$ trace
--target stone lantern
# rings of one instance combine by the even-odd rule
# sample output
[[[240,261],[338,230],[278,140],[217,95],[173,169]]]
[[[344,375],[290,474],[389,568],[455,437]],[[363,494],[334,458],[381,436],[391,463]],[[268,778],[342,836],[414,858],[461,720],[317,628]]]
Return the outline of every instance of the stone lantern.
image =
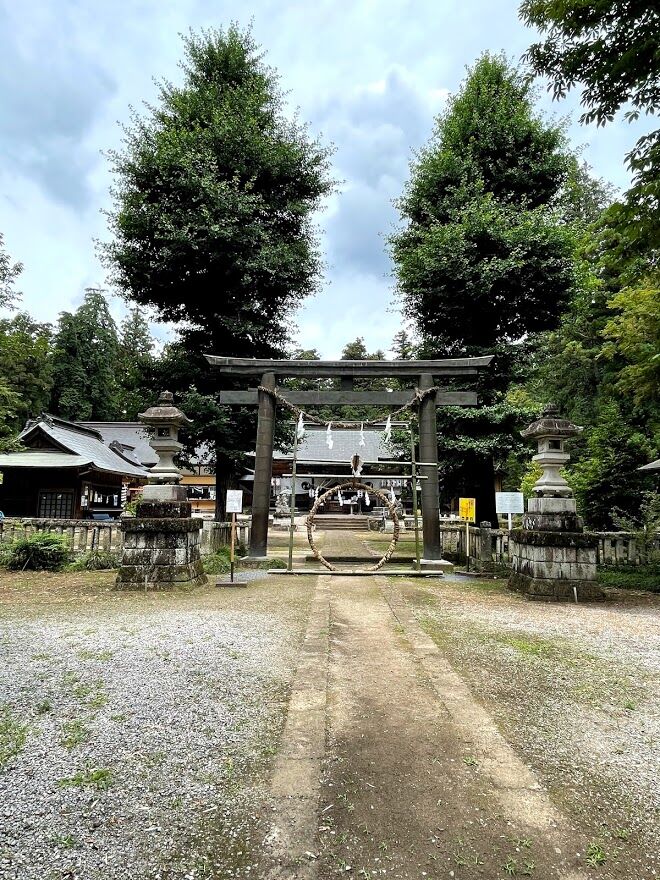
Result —
[[[172,460],[184,447],[178,440],[179,429],[193,423],[174,405],[172,392],[161,392],[158,403],[139,415],[139,420],[152,429],[150,444],[160,459],[151,469],[138,509],[138,515],[145,516],[171,515],[171,510],[164,509],[159,514],[158,505],[179,504],[186,504],[186,489],[180,486],[181,474]],[[186,515],[190,516],[190,509],[186,509]]]
[[[510,532],[510,550],[512,573],[509,579],[509,588],[535,599],[581,601],[602,597],[602,592],[596,582],[596,559],[597,541],[596,536],[584,533],[581,519],[577,515],[574,495],[560,471],[571,459],[564,444],[580,434],[583,429],[560,417],[556,407],[548,404],[540,417],[521,433],[524,438],[536,440],[539,452],[532,458],[542,467],[542,474],[534,486],[522,522],[522,528]]]
[[[566,450],[566,442],[580,434],[583,429],[560,417],[557,407],[549,403],[540,417],[520,433],[524,438],[537,441],[538,453],[531,459],[541,465],[542,473],[532,489],[532,496],[528,502],[527,513],[523,518],[523,528],[557,531],[582,531],[582,524],[577,515],[573,492],[560,472],[570,459],[570,455]]]
[[[149,443],[159,457],[158,463],[151,468],[135,517],[121,520],[124,543],[121,567],[118,574],[116,588],[124,590],[145,589],[162,590],[206,583],[200,555],[200,534],[203,524],[201,520],[192,517],[191,504],[187,499],[185,486],[180,486],[181,474],[172,459],[183,448],[178,439],[179,428],[193,423],[174,404],[171,392],[162,392],[157,405],[149,408],[138,416],[143,423],[154,430]]]

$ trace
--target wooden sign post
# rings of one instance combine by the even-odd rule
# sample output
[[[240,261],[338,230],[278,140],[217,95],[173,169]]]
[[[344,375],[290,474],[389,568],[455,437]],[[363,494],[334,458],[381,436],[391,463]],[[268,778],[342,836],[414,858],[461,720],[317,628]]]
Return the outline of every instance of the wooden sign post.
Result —
[[[234,580],[235,555],[236,531],[236,514],[242,512],[243,500],[243,494],[242,490],[227,490],[225,507],[226,513],[231,513],[230,540],[230,585],[235,586],[247,586],[247,582],[238,582]]]

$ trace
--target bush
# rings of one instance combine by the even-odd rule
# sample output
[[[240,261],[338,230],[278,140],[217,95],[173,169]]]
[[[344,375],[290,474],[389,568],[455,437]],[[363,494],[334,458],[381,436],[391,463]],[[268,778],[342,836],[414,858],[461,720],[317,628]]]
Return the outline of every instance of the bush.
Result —
[[[660,564],[652,565],[628,566],[618,566],[613,568],[598,570],[598,580],[601,585],[608,588],[642,590],[660,594]]]
[[[205,557],[203,561],[204,571],[208,574],[223,574],[230,571],[230,549],[227,547],[221,547],[218,551]]]
[[[114,569],[119,567],[119,557],[115,554],[106,550],[93,550],[83,554],[76,559],[70,564],[69,569],[73,571],[90,571]]]
[[[15,539],[7,545],[2,554],[2,562],[8,568],[14,570],[57,570],[70,560],[71,552],[69,542],[65,537],[45,532],[40,532],[28,537]]]

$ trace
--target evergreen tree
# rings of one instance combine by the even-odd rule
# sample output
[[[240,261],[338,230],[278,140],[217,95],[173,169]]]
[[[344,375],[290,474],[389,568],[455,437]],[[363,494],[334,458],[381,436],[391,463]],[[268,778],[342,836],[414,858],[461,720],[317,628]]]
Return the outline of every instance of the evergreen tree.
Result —
[[[186,37],[182,85],[162,84],[157,102],[126,129],[123,149],[111,156],[116,179],[114,207],[109,216],[113,239],[103,250],[116,286],[138,304],[153,307],[161,319],[180,323],[180,342],[169,351],[189,361],[167,375],[169,389],[181,392],[178,401],[195,423],[189,436],[191,446],[206,440],[215,446],[216,468],[235,473],[241,459],[235,452],[236,436],[247,450],[255,433],[253,409],[228,413],[217,405],[216,383],[203,356],[204,352],[247,357],[269,357],[283,355],[288,339],[290,310],[316,287],[320,264],[312,214],[332,186],[328,176],[328,151],[311,138],[302,124],[285,116],[277,75],[267,66],[250,33],[233,26]],[[186,384],[176,386],[175,377]]]
[[[119,398],[117,376],[119,346],[116,326],[109,310],[108,304],[101,290],[89,288],[85,292],[83,303],[74,313],[63,312],[60,316],[53,346],[53,385],[50,406],[52,413],[71,420],[115,420],[118,416],[118,402]]]
[[[12,263],[10,258],[4,248],[4,236],[0,232],[0,308],[11,308],[19,294],[15,291],[13,286],[16,279],[21,273],[23,266],[19,263]]]
[[[150,332],[149,325],[142,310],[134,306],[125,317],[120,324],[118,354],[119,412],[122,419],[135,420],[139,413],[152,403],[158,392],[153,383],[154,358],[153,354],[154,342]]]
[[[9,319],[0,320],[0,379],[18,396],[13,411],[14,415],[8,426],[15,431],[20,431],[28,419],[37,416],[48,407],[52,382],[51,346],[52,332],[50,325],[36,322],[26,313],[22,312]]]
[[[398,205],[406,225],[390,239],[404,316],[410,320],[421,341],[421,353],[428,358],[496,354],[495,366],[478,380],[482,407],[476,412],[445,407],[439,410],[439,449],[443,487],[448,494],[466,493],[477,498],[477,518],[495,523],[494,470],[502,468],[511,450],[521,446],[517,428],[533,413],[506,398],[510,385],[523,379],[535,335],[555,327],[575,285],[574,265],[575,227],[568,219],[569,185],[576,187],[576,160],[567,150],[561,128],[540,119],[534,112],[531,92],[524,76],[501,57],[483,55],[437,121],[432,141],[415,157],[410,181]]]

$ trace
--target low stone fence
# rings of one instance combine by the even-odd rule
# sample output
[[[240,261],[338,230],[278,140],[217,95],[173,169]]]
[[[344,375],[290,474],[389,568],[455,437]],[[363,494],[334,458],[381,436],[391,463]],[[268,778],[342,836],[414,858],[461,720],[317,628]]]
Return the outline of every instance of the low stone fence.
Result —
[[[39,532],[46,532],[66,537],[74,553],[81,554],[91,551],[100,550],[119,553],[122,547],[122,538],[118,521],[104,521],[5,517],[0,522],[0,543],[7,542],[20,537],[28,537]]]
[[[207,555],[218,551],[221,547],[229,545],[231,540],[231,523],[205,520],[201,534],[201,555]],[[247,522],[237,522],[236,527],[236,541],[248,546],[250,538],[250,524]]]
[[[485,571],[509,568],[511,560],[510,535],[507,529],[493,529],[488,526],[481,527],[469,526],[469,553],[470,567],[476,570]],[[635,534],[623,532],[600,532],[595,534],[598,540],[596,557],[598,566],[641,565],[647,561],[640,552]],[[466,528],[459,525],[460,534],[455,550],[452,548],[453,538],[446,539],[445,534],[453,535],[455,527],[441,526],[443,549],[455,554],[458,561],[465,562]],[[660,534],[658,534],[649,548],[653,553],[660,553]]]
[[[119,521],[70,520],[62,519],[22,518],[6,517],[0,520],[0,543],[7,542],[19,537],[28,537],[39,532],[48,532],[66,537],[74,553],[78,555],[91,551],[102,550],[120,554],[123,547],[123,540]],[[201,554],[205,555],[215,552],[221,547],[230,544],[231,524],[204,520],[201,535]],[[250,529],[249,523],[237,523],[236,536],[238,540],[248,546]]]

